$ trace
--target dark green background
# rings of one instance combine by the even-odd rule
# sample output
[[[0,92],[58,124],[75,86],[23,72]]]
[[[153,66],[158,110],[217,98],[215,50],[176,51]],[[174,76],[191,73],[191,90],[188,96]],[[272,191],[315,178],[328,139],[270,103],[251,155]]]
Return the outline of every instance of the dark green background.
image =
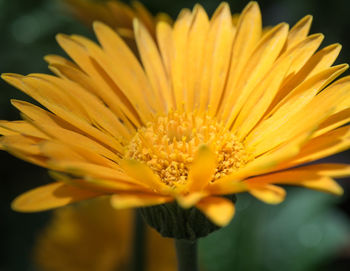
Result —
[[[340,199],[316,192],[307,192],[300,189],[291,189],[287,201],[280,206],[267,206],[246,195],[238,199],[238,213],[231,226],[203,241],[201,245],[201,260],[207,270],[288,270],[292,271],[321,270],[350,270],[349,199],[347,189],[345,196]],[[48,72],[43,56],[50,53],[64,54],[55,41],[55,34],[60,32],[67,33],[78,33],[93,37],[88,29],[69,15],[63,8],[60,1],[40,0],[0,0],[0,72],[13,72],[24,74],[35,72]],[[17,195],[40,184],[48,183],[50,180],[45,170],[21,161],[0,151],[0,271],[19,271],[36,270],[31,263],[31,249],[37,233],[44,225],[51,213],[23,214],[10,211],[10,202]],[[305,1],[279,0],[281,1],[259,1],[265,25],[272,25],[283,21],[292,24],[308,13],[315,16],[311,32],[315,33],[320,32],[325,34],[324,46],[338,41],[344,46],[337,63],[350,62],[350,1],[343,0]],[[142,2],[154,13],[161,11],[167,12],[174,18],[182,7],[191,7],[197,2],[201,3],[211,13],[221,1],[171,1],[152,0]],[[18,91],[0,81],[0,119],[14,120],[19,118],[18,114],[10,105],[10,98],[29,99]],[[324,233],[320,241],[311,246],[300,239],[304,235],[316,233]],[[249,1],[229,1],[233,12],[240,12]],[[349,163],[349,155],[344,153],[332,159]],[[346,180],[342,182],[345,188],[349,188]],[[230,268],[234,265],[236,269]]]

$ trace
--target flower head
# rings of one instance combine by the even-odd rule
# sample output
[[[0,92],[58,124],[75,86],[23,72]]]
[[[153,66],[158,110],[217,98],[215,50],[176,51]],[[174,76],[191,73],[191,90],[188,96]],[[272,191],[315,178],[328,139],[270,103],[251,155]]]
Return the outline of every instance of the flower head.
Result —
[[[104,23],[94,22],[94,29],[100,45],[81,36],[58,35],[56,39],[73,61],[54,55],[46,56],[50,69],[57,75],[32,74],[25,76],[6,73],[3,78],[38,101],[45,109],[23,101],[11,101],[22,113],[24,120],[11,122],[1,121],[2,148],[21,158],[49,169],[57,182],[30,191],[18,197],[13,204],[13,208],[20,211],[40,211],[103,195],[110,195],[112,205],[116,208],[153,206],[175,201],[183,208],[195,207],[217,225],[226,225],[234,215],[234,202],[222,196],[246,192],[272,205],[283,201],[286,191],[276,184],[297,185],[338,194],[343,190],[332,178],[350,175],[350,167],[345,164],[327,164],[301,165],[339,152],[349,147],[349,126],[343,126],[349,121],[350,77],[334,80],[349,67],[345,64],[332,66],[340,50],[340,44],[334,44],[317,51],[323,39],[323,34],[308,35],[312,17],[306,16],[290,29],[285,22],[264,31],[258,4],[251,1],[237,19],[233,20],[228,4],[221,4],[210,19],[199,4],[191,11],[184,8],[173,25],[161,20],[156,25],[154,38],[139,19],[134,19],[133,28],[139,59],[118,35]]]

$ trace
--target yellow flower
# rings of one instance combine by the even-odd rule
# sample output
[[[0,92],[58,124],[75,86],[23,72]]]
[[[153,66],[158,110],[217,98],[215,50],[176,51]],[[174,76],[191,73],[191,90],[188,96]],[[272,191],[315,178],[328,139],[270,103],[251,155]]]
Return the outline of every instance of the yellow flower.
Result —
[[[155,35],[156,23],[159,21],[163,21],[172,22],[171,18],[166,13],[160,13],[154,17],[143,5],[143,4],[137,1],[133,1],[130,6],[118,0],[111,0],[99,2],[88,0],[64,0],[71,12],[82,21],[90,27],[94,21],[101,21],[115,29],[121,35],[128,38],[133,38],[133,19],[136,18],[141,21],[152,35]]]
[[[128,270],[127,268],[131,259],[132,223],[133,219],[131,210],[114,210],[107,200],[103,199],[85,202],[76,206],[69,206],[55,211],[50,222],[39,235],[34,248],[34,260],[39,270],[48,271],[119,271]],[[146,271],[171,271],[176,270],[176,259],[171,239],[161,238],[161,236],[152,229],[147,228],[147,247],[145,248],[146,256]],[[162,251],[162,256],[156,263],[154,260],[158,251]]]
[[[134,33],[140,59],[134,55],[118,34],[102,23],[94,23],[94,29],[100,44],[77,35],[58,35],[56,39],[73,61],[51,55],[46,57],[50,68],[57,76],[38,74],[27,75],[5,74],[3,78],[35,99],[47,110],[23,101],[12,100],[13,105],[23,114],[24,121],[1,122],[1,148],[25,160],[50,169],[57,182],[29,191],[13,201],[13,209],[27,212],[44,210],[103,195],[110,195],[112,205],[116,208],[153,206],[175,201],[183,208],[196,207],[218,226],[226,225],[234,215],[234,203],[223,196],[247,191],[262,201],[273,204],[283,201],[286,191],[276,184],[297,185],[338,194],[343,190],[332,178],[350,175],[350,167],[345,164],[300,165],[337,153],[349,147],[349,126],[344,126],[350,119],[350,77],[334,80],[349,67],[345,64],[331,67],[340,50],[340,44],[334,44],[317,51],[323,38],[322,34],[308,35],[312,17],[306,16],[290,29],[286,23],[282,23],[262,33],[262,23],[258,3],[250,2],[240,15],[237,25],[232,23],[232,16],[227,3],[221,4],[210,19],[199,4],[193,10],[183,9],[173,26],[164,21],[157,23],[155,39],[138,19],[134,19]]]

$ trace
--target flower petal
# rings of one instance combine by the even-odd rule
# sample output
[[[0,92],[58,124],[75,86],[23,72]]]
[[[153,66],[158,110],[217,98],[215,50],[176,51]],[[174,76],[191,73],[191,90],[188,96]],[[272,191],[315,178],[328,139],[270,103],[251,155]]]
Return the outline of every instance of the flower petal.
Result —
[[[188,174],[188,182],[186,186],[188,186],[190,192],[194,191],[198,191],[202,190],[205,186],[209,184],[210,180],[212,179],[216,169],[217,164],[216,159],[216,155],[212,152],[208,146],[204,145],[199,148],[191,165]]]
[[[164,67],[157,47],[154,40],[143,25],[137,20],[135,20],[134,23],[135,38],[142,61],[144,67],[151,84],[154,90],[154,92],[157,96],[165,112],[174,107],[173,103],[172,94],[170,87],[169,81],[167,77],[166,72]]]
[[[240,90],[232,91],[236,85],[239,80],[245,66],[249,58],[256,46],[258,42],[261,37],[262,29],[261,15],[259,7],[256,2],[250,2],[241,13],[237,27],[237,30],[233,44],[230,68],[229,74],[227,80],[227,84],[225,90],[224,98],[227,102],[225,103],[227,108],[222,108],[221,112],[226,114],[222,117],[228,117],[225,115],[230,112],[234,103],[238,98],[240,94]]]
[[[248,192],[253,195],[253,196],[266,203],[271,204],[278,204],[285,200],[286,192],[283,188],[270,184],[256,184],[254,183],[246,182],[249,188]]]
[[[343,189],[331,178],[329,176],[335,177],[346,176],[350,175],[350,169],[349,165],[325,164],[321,164],[317,165],[312,165],[289,170],[265,175],[256,177],[246,180],[247,185],[264,184],[271,184],[269,183],[279,184],[294,185],[306,187],[312,189],[319,190],[324,192],[328,192],[336,195],[340,195],[343,193]]]
[[[103,195],[103,194],[98,192],[80,188],[64,184],[59,182],[43,186],[37,188],[29,191],[17,197],[12,203],[12,208],[17,211],[26,212],[34,212],[47,210],[59,207],[64,206],[71,203],[83,200],[96,197]]]
[[[301,19],[291,28],[289,32],[285,50],[283,51],[286,51],[291,48],[299,42],[306,38],[309,32],[311,25],[313,17],[311,15],[307,15]]]
[[[197,91],[201,83],[201,79],[202,69],[204,65],[205,61],[205,57],[204,50],[206,43],[206,38],[208,34],[209,26],[210,26],[209,19],[207,14],[201,5],[197,4],[194,8],[193,13],[193,17],[192,24],[189,31],[188,38],[188,48],[186,68],[187,69],[188,83],[187,87],[188,89],[188,94],[186,102],[187,109],[190,111],[199,106],[200,93]]]
[[[280,166],[285,168],[294,166],[300,164],[305,163],[323,158],[345,150],[350,147],[350,126],[345,126],[334,130],[314,138],[307,142],[303,147],[298,155],[294,157],[289,161],[285,164]]]
[[[146,165],[138,161],[134,160],[124,160],[121,162],[121,166],[126,173],[128,175],[134,179],[138,183],[142,185],[147,186],[156,192],[160,193],[169,194],[170,192],[170,187],[163,183],[157,175]]]
[[[215,224],[219,226],[223,227],[229,224],[229,223],[232,219],[235,213],[235,207],[233,202],[225,198],[219,197],[209,197],[202,199],[198,204],[197,202],[196,207],[202,212]]]
[[[116,194],[111,197],[111,203],[113,207],[117,209],[130,208],[147,207],[149,206],[163,204],[169,202],[173,200],[173,198],[150,194],[134,193],[119,193],[121,194]]]

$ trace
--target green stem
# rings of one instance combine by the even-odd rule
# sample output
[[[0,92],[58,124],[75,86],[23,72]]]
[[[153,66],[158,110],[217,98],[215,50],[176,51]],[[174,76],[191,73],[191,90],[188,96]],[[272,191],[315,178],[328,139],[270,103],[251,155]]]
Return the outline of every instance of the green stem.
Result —
[[[192,241],[175,239],[175,244],[176,252],[178,263],[178,271],[198,271],[197,247],[197,241]]]
[[[143,218],[138,210],[135,210],[134,221],[134,225],[132,251],[130,270],[131,271],[144,271],[145,269],[145,252],[146,232],[145,223],[143,219]]]

